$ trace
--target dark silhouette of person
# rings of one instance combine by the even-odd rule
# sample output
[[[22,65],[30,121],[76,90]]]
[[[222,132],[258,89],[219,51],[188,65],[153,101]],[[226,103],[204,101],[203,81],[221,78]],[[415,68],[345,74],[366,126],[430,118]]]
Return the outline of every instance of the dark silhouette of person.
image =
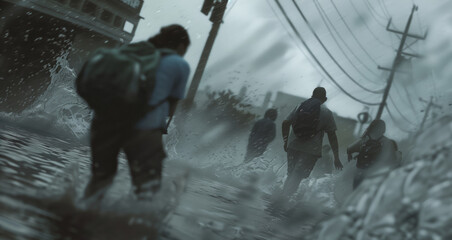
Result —
[[[92,121],[90,142],[92,159],[91,167],[92,175],[85,192],[85,198],[92,196],[102,197],[105,192],[112,182],[116,174],[118,162],[117,156],[122,149],[125,153],[128,161],[135,193],[139,196],[150,196],[159,190],[161,184],[163,160],[166,156],[162,141],[162,135],[166,129],[166,119],[174,115],[178,101],[184,98],[185,91],[190,69],[188,64],[183,58],[190,43],[189,35],[181,25],[170,25],[161,28],[160,32],[152,37],[147,41],[140,42],[143,48],[155,46],[154,47],[172,54],[163,54],[155,73],[155,86],[148,102],[149,106],[155,106],[144,117],[137,122],[126,126],[118,119],[106,118],[96,113]]]
[[[276,136],[276,126],[274,122],[277,117],[277,109],[268,109],[265,113],[264,117],[256,122],[253,127],[250,134],[246,153],[244,162],[246,163],[249,162],[255,158],[260,156],[264,153],[267,148],[268,144],[274,140]]]
[[[386,168],[391,169],[398,166],[398,150],[397,143],[393,140],[388,138],[384,135],[386,131],[386,123],[382,120],[375,120],[371,122],[361,138],[352,144],[347,148],[348,160],[351,161],[354,153],[358,153],[356,167],[357,167],[357,171],[354,177],[353,184],[353,188],[356,189],[367,176],[379,170]]]
[[[336,169],[342,169],[342,165],[339,158],[338,142],[336,134],[336,124],[332,113],[323,103],[327,100],[326,91],[323,87],[318,87],[313,90],[312,98],[306,101],[316,101],[320,100],[321,104],[316,123],[316,126],[311,126],[316,132],[310,138],[304,139],[299,138],[294,132],[293,125],[297,120],[296,116],[297,112],[301,110],[301,105],[296,107],[282,123],[282,133],[284,141],[284,149],[287,153],[288,173],[283,189],[284,195],[291,196],[297,189],[302,179],[309,177],[309,176],[317,161],[322,155],[322,150],[324,133],[326,132],[328,136],[329,142],[333,152],[334,162]]]

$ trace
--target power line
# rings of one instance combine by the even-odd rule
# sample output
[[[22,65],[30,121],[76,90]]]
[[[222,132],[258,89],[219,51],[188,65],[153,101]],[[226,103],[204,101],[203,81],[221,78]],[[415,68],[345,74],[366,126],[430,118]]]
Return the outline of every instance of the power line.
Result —
[[[268,5],[273,13],[276,17],[279,22],[283,27],[296,46],[305,57],[318,74],[323,78],[325,73],[323,73],[320,69],[319,71],[319,66],[312,61],[311,57],[306,54],[304,50],[298,45],[299,41],[297,41],[287,28],[280,17],[277,13],[276,11],[270,3],[270,0],[266,0],[267,5]],[[337,96],[341,91],[341,89],[337,89],[335,93],[334,91],[333,94],[336,93],[334,96],[330,94],[329,100]],[[333,84],[334,88],[335,87],[337,86]]]
[[[387,17],[390,17],[390,14],[387,7],[385,0],[379,0],[379,1],[382,6],[382,7],[386,13]]]
[[[404,94],[406,98],[407,102],[410,107],[410,108],[416,117],[419,117],[419,115],[414,106],[413,102],[407,89],[407,88],[404,87],[403,90],[404,90]],[[400,97],[402,95],[399,88],[397,84],[395,84],[394,87],[397,92],[397,93]]]
[[[276,11],[269,2],[271,0],[266,0],[266,2],[276,17],[287,33],[294,43],[295,45],[306,58],[308,61],[313,67],[319,75],[323,76],[325,74],[318,69],[318,65],[312,62],[311,58],[302,50],[298,44],[298,42],[292,35],[280,18]]]
[[[387,29],[389,31],[394,32],[398,34],[402,34],[402,38],[400,42],[399,47],[397,50],[397,53],[392,64],[392,67],[389,69],[390,73],[386,87],[381,104],[380,104],[376,119],[380,119],[381,116],[383,111],[386,106],[388,96],[394,79],[395,74],[397,70],[396,69],[404,59],[402,55],[404,54],[403,49],[404,46],[408,37],[418,38],[422,39],[422,37],[419,37],[415,35],[410,34],[409,31],[412,21],[414,13],[419,9],[416,5],[413,5],[412,9],[405,27],[405,29],[403,33],[389,28],[390,20]]]
[[[393,96],[389,96],[390,101],[392,104],[394,108],[402,118],[410,124],[415,126],[416,124],[414,123],[405,116],[397,106],[395,103],[395,102],[392,97]]]
[[[409,49],[413,50],[412,47],[419,39],[414,39],[412,43],[408,44],[404,47],[404,50]]]
[[[384,9],[381,6],[381,4],[378,0],[377,2],[379,3],[380,7],[382,10],[383,15],[382,16],[371,3],[369,0],[366,0],[366,2],[370,8],[374,11],[375,15],[376,15],[382,19],[386,21],[388,20],[387,14],[386,16]]]
[[[303,13],[298,5],[295,0],[292,0],[297,10],[301,16],[308,26],[310,30],[328,55],[333,61],[341,70],[348,78],[358,86],[364,90],[371,93],[379,94],[383,92],[385,88],[378,90],[373,90],[366,87],[361,84],[352,77],[339,63],[334,57],[331,53],[317,34],[308,20]]]
[[[380,22],[378,18],[378,17],[385,20],[389,20],[385,18],[378,14],[378,13],[375,9],[368,1],[369,0],[364,0],[364,3],[369,10],[371,14],[379,25],[383,27],[387,27],[386,26],[385,24]]]
[[[380,6],[380,7],[382,10],[384,15],[388,18],[390,18],[390,14],[387,8],[386,7],[385,2],[384,4],[383,0],[378,0],[378,2]]]
[[[370,81],[375,83],[375,81],[370,79],[357,68],[344,51],[338,42],[331,30],[332,27],[336,34],[350,52],[359,62],[361,62],[364,67],[375,76],[379,77],[374,72],[365,65],[353,51],[347,43],[342,37],[338,30],[337,30],[332,22],[321,5],[318,1],[314,1],[314,3],[322,19],[331,35],[341,51],[344,55],[346,58],[351,64],[362,76]],[[328,27],[328,23],[331,25],[331,29],[329,26]]]
[[[409,49],[413,51],[417,51],[412,48],[412,46],[420,39],[413,39],[413,42],[410,43],[405,45],[403,49],[404,50]],[[401,39],[401,37],[399,35],[395,35],[395,37],[399,39],[400,41]],[[397,30],[399,30],[395,27],[397,26],[393,26],[394,29]]]
[[[386,5],[383,0],[378,0],[378,2],[383,13],[384,14],[386,15],[387,19],[384,17],[380,17],[386,20],[391,18],[388,10],[386,6]],[[414,41],[410,44],[406,44],[408,45],[404,48],[406,49],[410,48],[408,49],[414,50],[411,48],[418,40],[419,39],[414,39]],[[369,1],[370,0],[366,0],[366,3],[373,9],[376,14],[377,12],[372,6]],[[400,41],[401,37],[397,35],[395,35]],[[412,0],[413,4],[416,5],[414,1],[415,0]],[[417,16],[416,16],[420,22],[418,14]],[[380,24],[381,26],[386,27],[386,26]],[[420,30],[422,31],[421,27]],[[386,10],[386,14],[385,12]]]
[[[338,14],[344,24],[348,30],[351,34],[351,35],[355,41],[356,41],[358,45],[367,56],[372,60],[374,64],[378,65],[377,61],[374,59],[364,47],[358,39],[351,28],[350,27],[345,20],[345,19],[339,10],[336,4],[331,0],[331,2],[334,8]]]
[[[389,108],[386,106],[385,105],[386,111],[387,109],[388,114],[393,122],[397,128],[403,132],[408,133],[414,133],[414,131],[406,130],[403,126],[402,128],[400,124],[393,115]]]
[[[329,73],[313,53],[312,51],[302,37],[290,19],[280,3],[279,0],[275,0],[276,3],[280,9],[284,16],[295,33],[300,40],[311,55],[316,62],[321,68],[331,81],[345,94],[349,97],[358,102],[367,105],[379,105],[379,103],[372,103],[361,100],[355,97],[346,91]]]
[[[410,97],[410,93],[409,95],[407,88],[404,87],[403,90],[404,88],[405,103],[409,105],[410,107],[410,108],[415,116],[418,117],[418,113],[415,108],[413,102]],[[394,88],[396,92],[397,96],[401,97],[403,96],[400,89],[398,84],[394,84]],[[391,100],[394,102],[392,98]],[[385,77],[387,77],[386,75]],[[390,96],[391,98],[391,95]]]
[[[358,16],[364,24],[367,29],[371,34],[381,45],[392,48],[392,46],[385,43],[376,36],[376,35],[370,28],[365,20],[359,12],[355,5],[354,4],[352,0],[349,0],[350,4],[351,2],[352,7],[354,10],[358,15]],[[335,8],[338,12],[339,14],[339,11],[335,3],[331,0],[331,1]],[[344,22],[346,21],[344,20],[343,20]]]

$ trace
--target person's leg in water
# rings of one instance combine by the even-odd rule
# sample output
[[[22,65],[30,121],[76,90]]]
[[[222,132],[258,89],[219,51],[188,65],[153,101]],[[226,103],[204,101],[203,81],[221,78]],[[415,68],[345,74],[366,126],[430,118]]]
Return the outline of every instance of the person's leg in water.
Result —
[[[254,159],[256,156],[257,155],[255,150],[251,147],[248,147],[246,153],[244,160],[244,163],[247,163]]]
[[[247,163],[260,156],[265,152],[267,146],[261,146],[263,145],[258,146],[252,145],[248,145],[247,151],[245,157],[244,163]]]
[[[292,175],[292,173],[297,162],[299,161],[298,156],[299,155],[294,155],[292,150],[288,149],[287,154],[287,178],[290,175]]]
[[[293,195],[296,191],[302,179],[308,178],[317,160],[317,157],[312,155],[300,152],[294,150],[288,149],[288,168],[291,163],[292,170],[288,172],[288,175],[284,184],[283,193],[285,196],[289,196]]]
[[[364,170],[362,169],[357,169],[357,170],[354,177],[353,182],[353,190],[354,190],[361,184],[364,179]]]
[[[154,130],[133,130],[127,138],[124,148],[129,164],[135,193],[139,196],[141,195],[147,198],[151,197],[160,189],[161,183],[163,164],[166,154],[163,147],[162,138],[162,133],[160,129]]]
[[[90,141],[91,149],[91,166],[92,176],[85,190],[84,197],[85,199],[98,194],[98,198],[100,199],[111,184],[115,176],[117,170],[118,160],[117,158],[124,140],[124,135],[123,137],[121,126],[117,124],[113,124],[95,119],[94,118],[91,127],[91,143]]]

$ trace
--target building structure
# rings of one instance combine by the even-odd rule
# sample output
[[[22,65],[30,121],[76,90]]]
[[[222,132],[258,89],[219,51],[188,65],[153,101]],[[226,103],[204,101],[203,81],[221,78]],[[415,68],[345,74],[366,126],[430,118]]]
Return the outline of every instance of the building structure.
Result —
[[[55,65],[57,57],[67,52],[67,59],[71,68],[78,70],[92,51],[100,47],[112,47],[131,42],[140,19],[140,13],[144,0],[0,0],[0,111],[16,112],[23,110],[45,91],[50,83],[50,71]]]

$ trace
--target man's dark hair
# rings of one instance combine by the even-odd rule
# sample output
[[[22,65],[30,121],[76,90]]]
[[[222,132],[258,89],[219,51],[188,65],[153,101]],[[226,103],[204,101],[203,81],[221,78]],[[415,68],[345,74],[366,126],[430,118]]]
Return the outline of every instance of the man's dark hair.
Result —
[[[312,98],[316,98],[320,100],[325,101],[327,100],[326,93],[326,92],[325,88],[321,87],[318,87],[313,90]]]
[[[167,48],[175,50],[181,44],[182,44],[187,47],[190,45],[190,41],[188,33],[185,28],[177,24],[173,24],[173,25],[166,26],[161,28],[159,33],[151,37],[148,41],[153,44],[156,48]]]
[[[265,113],[264,117],[272,120],[275,121],[277,117],[277,110],[275,109],[268,109]]]

